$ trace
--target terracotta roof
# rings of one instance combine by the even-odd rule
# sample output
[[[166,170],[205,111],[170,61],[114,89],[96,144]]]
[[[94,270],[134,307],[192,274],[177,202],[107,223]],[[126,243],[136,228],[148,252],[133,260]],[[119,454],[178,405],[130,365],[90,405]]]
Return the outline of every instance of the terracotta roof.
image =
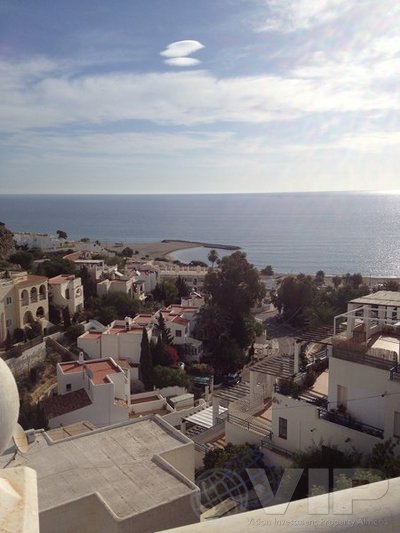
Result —
[[[40,276],[36,275],[28,274],[26,280],[23,280],[18,283],[16,283],[16,287],[20,288],[22,287],[34,285],[47,282],[48,278],[44,276]]]
[[[72,362],[59,363],[62,370],[64,374],[81,372],[89,370],[93,373],[91,378],[94,384],[106,383],[109,381],[107,377],[109,374],[121,372],[122,370],[113,362],[109,359],[102,360],[92,361],[87,361],[83,364],[79,364],[78,362]]]
[[[48,418],[53,418],[90,405],[92,402],[84,389],[79,389],[81,390],[71,392],[64,395],[53,396],[46,399],[43,403],[43,407]]]
[[[172,318],[169,318],[169,321],[175,323],[182,325],[187,325],[190,321],[179,316],[176,316]]]

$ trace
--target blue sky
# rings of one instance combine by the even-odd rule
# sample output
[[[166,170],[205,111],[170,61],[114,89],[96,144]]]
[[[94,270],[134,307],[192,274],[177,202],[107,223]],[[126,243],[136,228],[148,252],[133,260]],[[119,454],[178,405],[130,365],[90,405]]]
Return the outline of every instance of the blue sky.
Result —
[[[7,193],[122,193],[260,192],[331,190],[400,190],[400,5],[392,0],[115,0],[29,0],[0,0],[0,192]]]

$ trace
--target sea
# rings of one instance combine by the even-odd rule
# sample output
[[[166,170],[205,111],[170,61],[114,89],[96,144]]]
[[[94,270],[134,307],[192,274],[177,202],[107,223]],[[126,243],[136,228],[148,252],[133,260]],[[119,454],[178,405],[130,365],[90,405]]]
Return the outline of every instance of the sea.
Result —
[[[249,261],[260,268],[270,264],[276,272],[312,274],[321,269],[327,274],[339,274],[360,272],[365,276],[400,277],[400,194],[361,192],[330,192],[312,193],[216,194],[186,195],[0,195],[0,220],[12,230],[54,233],[59,229],[65,231],[71,239],[86,238],[110,242],[155,242],[165,239],[175,239],[236,245],[246,253]],[[201,247],[175,252],[173,257],[183,261],[200,260],[207,261],[208,249]],[[220,256],[232,252],[219,251]]]

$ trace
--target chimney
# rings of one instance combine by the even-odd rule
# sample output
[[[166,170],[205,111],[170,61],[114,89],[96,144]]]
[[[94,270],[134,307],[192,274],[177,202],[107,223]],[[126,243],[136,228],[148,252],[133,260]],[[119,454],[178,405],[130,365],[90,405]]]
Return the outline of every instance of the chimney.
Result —
[[[84,363],[84,354],[81,350],[79,353],[78,362],[79,365],[83,365]]]

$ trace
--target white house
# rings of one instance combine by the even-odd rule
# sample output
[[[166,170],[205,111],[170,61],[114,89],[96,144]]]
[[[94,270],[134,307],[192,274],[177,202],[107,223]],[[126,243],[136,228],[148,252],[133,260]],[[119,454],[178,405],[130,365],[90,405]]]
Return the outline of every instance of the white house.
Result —
[[[111,358],[84,361],[83,356],[76,362],[65,362],[57,364],[57,395],[48,397],[45,403],[45,409],[51,428],[86,420],[100,427],[128,420],[130,408],[130,372],[128,368],[124,370]]]
[[[84,295],[82,283],[80,278],[73,275],[60,274],[48,280],[50,296],[54,305],[60,308],[68,307],[69,311],[72,315],[82,310],[84,306]]]
[[[84,333],[77,339],[77,346],[86,353],[89,358],[103,358],[112,357],[116,359],[127,360],[131,366],[132,377],[136,379],[139,377],[138,371],[140,362],[141,344],[143,329],[144,327],[150,341],[153,325],[153,316],[149,314],[139,314],[134,319],[127,317],[123,320],[119,320],[113,321],[104,331],[96,330],[91,330]]]
[[[309,387],[304,386],[306,374],[299,369],[299,350],[301,343],[296,344],[294,356],[287,357],[286,364],[282,356],[270,358],[252,367],[250,373],[249,405],[254,407],[254,414],[264,416],[269,422],[262,438],[253,432],[253,438],[261,443],[269,457],[286,456],[315,444],[334,445],[343,450],[355,449],[364,453],[370,453],[374,445],[390,438],[397,442],[400,435],[400,373],[399,354],[400,332],[397,314],[398,293],[385,293],[385,304],[377,304],[381,295],[365,297],[359,302],[351,302],[350,311],[334,318],[334,337],[327,338],[325,351],[329,358],[329,367],[324,371],[319,355],[308,367],[317,371],[317,380]],[[245,442],[245,434],[232,416],[227,425],[227,434],[233,443]],[[379,307],[370,309],[374,304]],[[355,303],[364,305],[356,307]]]

